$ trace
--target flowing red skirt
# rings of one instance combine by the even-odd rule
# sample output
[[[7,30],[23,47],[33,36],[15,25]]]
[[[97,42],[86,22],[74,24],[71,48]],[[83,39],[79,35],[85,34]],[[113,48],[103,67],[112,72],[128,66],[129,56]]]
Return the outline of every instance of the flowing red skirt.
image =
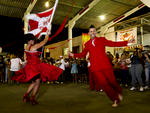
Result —
[[[37,64],[26,64],[26,66],[15,73],[15,76],[12,77],[12,81],[13,80],[20,82],[28,82],[30,81],[37,76],[40,76],[40,79],[44,82],[49,81],[53,81],[58,79],[58,78],[61,74],[63,70],[55,66],[48,64],[44,63],[41,63]]]

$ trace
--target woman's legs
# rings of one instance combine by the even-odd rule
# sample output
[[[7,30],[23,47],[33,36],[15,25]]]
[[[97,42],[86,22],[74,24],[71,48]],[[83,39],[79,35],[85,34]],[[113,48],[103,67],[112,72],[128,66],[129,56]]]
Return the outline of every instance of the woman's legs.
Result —
[[[40,78],[39,78],[35,80],[34,85],[32,92],[31,96],[32,94],[32,96],[36,96],[37,92],[39,91],[40,83]]]
[[[30,100],[29,94],[31,93],[35,85],[35,82],[32,82],[29,86],[26,92],[23,97],[23,102],[29,102]]]
[[[32,105],[37,104],[39,103],[35,101],[35,97],[38,91],[39,91],[40,83],[40,78],[37,79],[30,84],[27,91],[23,97],[23,101],[26,102],[32,101],[31,102],[31,104],[34,104]],[[29,95],[32,91],[31,98],[29,98]]]
[[[32,82],[29,86],[26,93],[29,94],[30,94],[30,93],[33,89],[35,85],[35,82]]]
[[[77,83],[77,74],[73,73],[72,72],[73,79],[73,83]]]
[[[37,93],[38,93],[40,85],[40,78],[39,78],[35,80],[35,84],[33,88],[30,100],[32,105],[38,104],[38,103],[35,98]]]
[[[75,82],[75,76],[76,75],[72,74],[72,80],[74,84]]]

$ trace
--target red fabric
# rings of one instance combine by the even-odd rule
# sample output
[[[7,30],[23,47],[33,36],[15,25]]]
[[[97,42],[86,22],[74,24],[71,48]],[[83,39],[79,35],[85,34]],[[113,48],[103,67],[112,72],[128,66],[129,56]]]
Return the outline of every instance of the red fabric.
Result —
[[[41,80],[45,82],[46,81],[48,81],[57,80],[60,75],[62,74],[63,70],[57,67],[53,66],[49,64],[43,63],[41,63],[40,59],[37,57],[41,54],[39,52],[35,52],[31,53],[32,52],[26,52],[27,58],[27,63],[24,68],[20,69],[22,70],[17,71],[15,76],[12,77],[12,80],[15,80],[21,82],[28,82],[34,78],[35,77],[39,75],[40,75]]]
[[[88,51],[90,56],[90,61],[91,65],[90,67],[91,71],[96,71],[104,69],[112,68],[112,66],[105,52],[105,46],[116,47],[122,46],[126,46],[127,45],[127,41],[115,42],[108,40],[103,37],[96,37],[94,42],[95,44],[95,46],[92,45],[92,40],[89,40],[85,45],[85,47],[83,51],[81,52],[83,53],[75,54],[74,53],[74,57],[79,58],[85,57],[87,53]]]
[[[119,94],[122,94],[122,89],[119,85],[116,80],[112,69],[105,69],[107,70],[102,70],[93,72],[91,73],[92,75],[90,76],[94,76],[94,77],[97,81],[97,83],[105,92],[109,98],[113,101],[118,100],[118,102],[120,101],[118,97]]]
[[[53,39],[55,37],[61,32],[62,32],[62,31],[64,28],[66,24],[68,17],[66,16],[62,23],[54,35],[49,38],[49,41]]]
[[[50,30],[50,24],[51,26],[50,20],[53,12],[53,8],[47,10],[46,11],[35,14],[31,14],[26,16],[26,17],[29,21],[29,29],[28,33],[30,33],[34,35],[35,37],[39,38],[42,36],[40,35],[45,35],[47,34],[47,30]]]
[[[30,29],[31,31],[37,28],[38,28],[38,22],[33,20],[29,20]]]
[[[40,37],[41,35],[41,33],[46,33],[47,32],[47,28],[45,26],[36,36],[36,37]]]
[[[89,78],[90,90],[100,91],[102,89],[99,85],[98,82],[92,74],[92,73],[89,68]]]
[[[49,16],[53,13],[53,8],[50,9],[40,13],[35,14],[41,18]]]
[[[91,88],[94,87],[96,89],[102,88],[110,99],[111,99],[112,101],[117,100],[119,103],[118,94],[122,94],[122,90],[118,84],[115,78],[113,71],[112,66],[105,52],[105,46],[117,47],[121,46],[125,46],[127,45],[127,41],[117,42],[115,42],[105,39],[105,37],[99,37],[101,38],[95,37],[94,41],[94,44],[92,44],[92,40],[89,40],[85,45],[85,47],[82,53],[76,54],[74,54],[74,57],[80,57],[78,58],[85,57],[87,53],[88,52],[89,52],[90,62],[90,81]],[[92,83],[93,82],[95,83]]]

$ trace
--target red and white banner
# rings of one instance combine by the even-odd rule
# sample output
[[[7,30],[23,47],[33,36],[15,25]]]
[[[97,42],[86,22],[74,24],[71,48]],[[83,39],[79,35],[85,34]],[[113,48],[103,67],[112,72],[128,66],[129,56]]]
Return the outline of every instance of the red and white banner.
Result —
[[[43,35],[45,35],[48,33],[46,32],[51,32],[51,24],[54,14],[55,11],[58,3],[58,0],[56,0],[54,5],[53,8],[47,10],[43,12],[35,14],[32,14],[26,15],[26,19],[28,20],[29,24],[29,28],[28,33],[30,33],[34,35],[35,37],[40,38],[42,34]]]
[[[133,28],[121,31],[117,32],[117,41],[127,41],[131,39],[135,39],[134,40],[131,44],[136,44],[137,42],[137,27],[136,27],[134,28]]]
[[[31,14],[26,16],[27,20],[28,18],[29,28],[28,33],[30,33],[34,35],[34,36],[38,38],[42,36],[40,35],[46,35],[47,30],[50,30],[50,24],[51,26],[50,20],[53,12],[53,8],[50,9],[45,11],[37,14]]]

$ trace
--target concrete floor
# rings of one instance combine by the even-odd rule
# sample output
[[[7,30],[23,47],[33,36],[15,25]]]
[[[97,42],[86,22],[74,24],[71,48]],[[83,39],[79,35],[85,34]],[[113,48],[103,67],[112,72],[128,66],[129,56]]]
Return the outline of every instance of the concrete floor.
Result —
[[[116,108],[112,108],[111,106],[112,102],[108,99],[104,92],[99,92],[91,91],[87,88],[90,87],[86,84],[64,84],[62,85],[42,84],[40,90],[38,97],[38,101],[41,103],[38,105],[32,106],[31,104],[22,102],[22,96],[26,90],[28,85],[28,84],[15,85],[1,84],[0,85],[0,113],[150,113],[150,90],[148,91],[143,92],[133,91],[129,91],[128,89],[124,89],[123,91],[124,95],[124,99],[120,106]]]

